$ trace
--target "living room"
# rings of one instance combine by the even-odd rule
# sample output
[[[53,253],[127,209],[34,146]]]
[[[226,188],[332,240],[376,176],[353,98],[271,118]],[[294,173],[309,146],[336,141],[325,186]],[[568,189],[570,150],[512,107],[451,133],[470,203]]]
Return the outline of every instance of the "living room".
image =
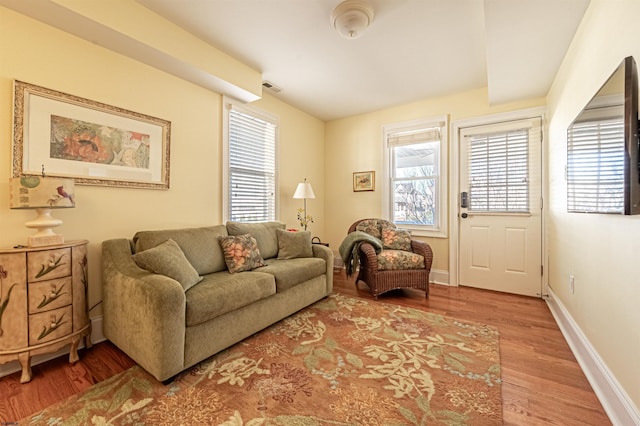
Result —
[[[294,227],[300,200],[291,199],[297,184],[304,178],[313,183],[316,198],[308,203],[314,218],[312,232],[337,249],[354,219],[381,216],[381,192],[355,193],[351,187],[352,171],[382,170],[381,149],[368,149],[369,141],[379,141],[383,125],[448,113],[451,121],[546,106],[545,140],[546,278],[553,300],[580,342],[592,386],[603,389],[599,397],[623,418],[638,422],[640,402],[640,330],[640,313],[635,304],[640,298],[640,287],[633,264],[639,247],[640,218],[634,216],[570,214],[566,210],[565,162],[567,126],[625,56],[640,58],[640,46],[635,28],[640,6],[635,0],[592,0],[547,96],[492,106],[488,104],[486,87],[423,100],[356,116],[324,121],[287,104],[265,91],[253,105],[280,118],[279,219]],[[222,223],[222,133],[223,95],[61,30],[7,7],[0,6],[0,71],[1,87],[0,125],[4,136],[0,142],[5,160],[0,165],[0,174],[6,183],[11,176],[13,80],[19,80],[171,121],[170,190],[153,190],[78,185],[76,189],[77,207],[55,212],[65,223],[60,229],[67,240],[88,239],[89,285],[88,304],[93,307],[94,333],[99,333],[102,295],[101,242],[113,238],[129,238],[138,230],[204,226]],[[112,29],[121,16],[165,28],[148,39],[128,27],[130,37],[154,46],[173,46],[175,39],[186,37],[157,17],[142,14],[138,3],[124,1],[112,10],[103,10],[98,5],[68,6]],[[260,91],[261,76],[248,66],[192,39],[180,55],[192,53],[191,60],[234,84],[254,92]],[[30,232],[23,226],[33,213],[9,209],[9,189],[7,184],[0,186],[0,246],[8,248],[24,243]],[[448,238],[427,238],[435,253],[432,273],[442,285],[449,284],[450,244]],[[573,294],[567,283],[570,275],[576,276],[576,290]]]

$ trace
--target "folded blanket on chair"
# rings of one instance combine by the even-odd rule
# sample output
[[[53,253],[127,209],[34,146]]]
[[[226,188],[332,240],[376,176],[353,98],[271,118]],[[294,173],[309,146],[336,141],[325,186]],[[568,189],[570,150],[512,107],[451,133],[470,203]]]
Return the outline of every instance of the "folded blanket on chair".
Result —
[[[358,252],[360,245],[366,242],[371,244],[375,248],[376,253],[380,253],[382,251],[383,247],[381,240],[373,236],[362,231],[355,231],[348,234],[339,247],[339,252],[342,259],[344,261],[347,277],[350,277],[356,269],[359,264],[359,257]]]

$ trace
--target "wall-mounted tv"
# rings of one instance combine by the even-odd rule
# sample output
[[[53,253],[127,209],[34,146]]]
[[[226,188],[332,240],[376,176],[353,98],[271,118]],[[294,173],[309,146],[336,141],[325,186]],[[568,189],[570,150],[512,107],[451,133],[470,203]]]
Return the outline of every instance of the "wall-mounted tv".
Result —
[[[638,126],[638,82],[637,67],[633,57],[626,57],[596,94],[578,115],[567,129],[567,208],[569,212],[591,213],[640,214],[640,170]]]

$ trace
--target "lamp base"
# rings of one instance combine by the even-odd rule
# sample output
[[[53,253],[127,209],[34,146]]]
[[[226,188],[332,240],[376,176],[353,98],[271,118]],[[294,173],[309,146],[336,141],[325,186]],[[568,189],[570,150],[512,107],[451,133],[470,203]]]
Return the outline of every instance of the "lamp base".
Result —
[[[52,228],[56,227],[62,224],[62,221],[51,216],[51,209],[47,208],[36,208],[37,217],[33,220],[25,223],[26,227],[38,229],[37,233],[28,237],[27,245],[31,247],[35,247],[52,245],[63,244],[64,242],[64,237],[53,232]]]
[[[33,235],[28,237],[27,244],[30,247],[35,247],[64,244],[64,237],[61,235],[55,233],[51,235]]]

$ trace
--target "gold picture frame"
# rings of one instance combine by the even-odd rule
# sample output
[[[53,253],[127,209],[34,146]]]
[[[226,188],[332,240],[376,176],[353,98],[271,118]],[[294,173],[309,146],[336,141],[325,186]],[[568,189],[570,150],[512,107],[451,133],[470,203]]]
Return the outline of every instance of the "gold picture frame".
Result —
[[[353,172],[353,192],[370,191],[375,191],[375,171],[366,171],[362,172]]]
[[[170,170],[170,140],[171,122],[165,120],[20,81],[14,80],[14,100],[12,163],[12,176],[42,175],[73,178],[76,184],[153,189],[168,189]]]

